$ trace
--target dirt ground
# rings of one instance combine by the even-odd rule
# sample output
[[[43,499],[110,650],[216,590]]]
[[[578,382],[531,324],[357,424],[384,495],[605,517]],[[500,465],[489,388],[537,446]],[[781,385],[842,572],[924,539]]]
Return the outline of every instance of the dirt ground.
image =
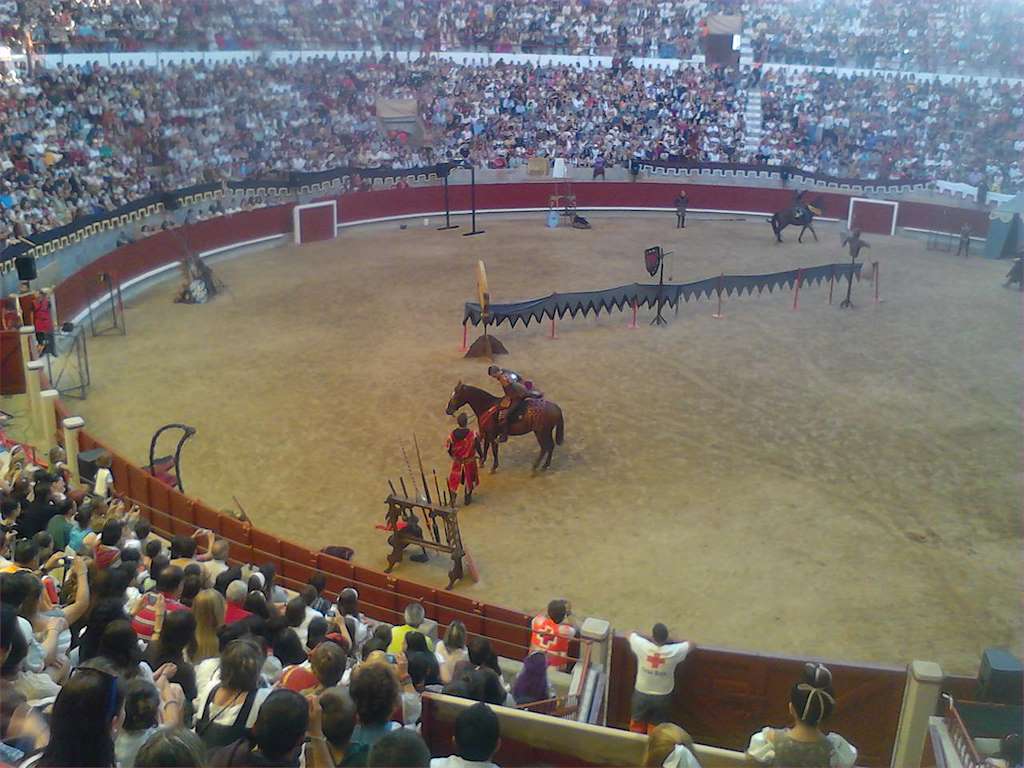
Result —
[[[642,310],[639,330],[627,330],[627,315],[559,321],[557,340],[548,339],[549,324],[497,331],[512,353],[501,362],[532,378],[566,413],[566,438],[549,472],[532,475],[533,438],[514,438],[462,517],[463,536],[483,575],[480,584],[464,583],[457,589],[504,606],[535,612],[554,596],[570,597],[577,614],[606,617],[621,631],[666,621],[674,633],[704,643],[779,653],[901,664],[916,657],[940,662],[947,671],[972,674],[984,646],[1009,645],[1020,651],[1020,294],[1000,287],[1007,265],[926,251],[922,241],[874,236],[867,257],[881,261],[881,305],[871,303],[868,283],[854,285],[854,311],[827,305],[827,287],[805,288],[795,313],[790,292],[727,300],[719,321],[710,302],[687,303],[664,331],[651,328]],[[644,281],[643,248],[656,243],[675,251],[665,275],[683,282],[725,273],[759,273],[842,260],[837,225],[822,224],[819,243],[775,245],[764,221],[692,220],[681,232],[670,214],[592,216],[593,231],[549,230],[537,215],[483,219],[486,235],[470,238],[413,224],[404,231],[393,224],[347,230],[334,242],[269,250],[223,262],[215,268],[231,291],[205,307],[173,305],[173,280],[127,302],[128,337],[89,340],[94,387],[79,410],[95,433],[142,463],[152,432],[163,423],[182,420],[199,428],[184,454],[185,490],[221,508],[236,494],[259,526],[311,546],[350,544],[359,563],[381,568],[386,552],[381,523],[388,482],[405,472],[401,450],[417,435],[428,468],[445,469],[446,402],[457,380],[491,388],[483,361],[461,359],[461,305],[474,297],[474,265],[485,258],[495,302]],[[401,565],[402,577],[443,585],[447,561]]]

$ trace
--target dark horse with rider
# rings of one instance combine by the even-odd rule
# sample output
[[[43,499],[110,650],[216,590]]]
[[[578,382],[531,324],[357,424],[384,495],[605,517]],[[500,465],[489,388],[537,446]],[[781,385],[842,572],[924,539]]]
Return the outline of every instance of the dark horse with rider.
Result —
[[[466,404],[474,411],[482,439],[481,459],[486,462],[489,450],[493,456],[492,472],[498,468],[498,446],[512,436],[534,433],[541,450],[533,465],[534,469],[541,465],[545,469],[550,466],[555,445],[564,443],[564,418],[559,406],[546,398],[528,381],[515,372],[492,365],[488,370],[488,375],[497,380],[503,388],[504,397],[497,397],[482,389],[458,382],[445,409],[449,416]]]
[[[805,192],[801,190],[794,195],[793,203],[785,209],[774,213],[768,220],[779,243],[783,242],[781,233],[787,226],[796,225],[802,227],[797,241],[802,243],[802,238],[805,232],[809,229],[815,240],[819,241],[812,224],[814,217],[822,215],[824,207],[824,198],[820,196],[809,202],[804,200]]]

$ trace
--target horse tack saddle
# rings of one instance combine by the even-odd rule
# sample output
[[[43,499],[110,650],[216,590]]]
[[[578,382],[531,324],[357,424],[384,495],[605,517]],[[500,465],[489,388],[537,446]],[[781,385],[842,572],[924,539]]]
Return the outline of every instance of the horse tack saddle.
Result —
[[[543,394],[538,390],[530,389],[517,406],[511,409],[515,411],[508,420],[509,425],[517,423],[528,416],[532,408],[543,403]],[[492,406],[478,418],[479,428],[483,431],[489,428],[492,422],[496,423],[501,403]]]

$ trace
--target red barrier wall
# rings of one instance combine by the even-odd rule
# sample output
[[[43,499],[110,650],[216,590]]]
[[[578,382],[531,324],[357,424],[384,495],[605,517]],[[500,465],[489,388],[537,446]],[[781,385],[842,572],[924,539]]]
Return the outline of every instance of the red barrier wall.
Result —
[[[350,193],[341,197],[340,221],[351,223],[371,218],[443,211],[443,190],[439,187]],[[674,200],[683,184],[612,182],[585,182],[572,185],[578,207],[675,208]],[[793,191],[788,189],[691,184],[686,186],[690,208],[770,214],[792,203]],[[975,236],[984,236],[988,229],[988,212],[983,209],[972,209],[917,202],[900,202],[897,226],[958,232],[962,223],[969,223]],[[555,181],[510,184],[478,184],[476,192],[478,209],[546,208],[558,185]],[[821,196],[824,204],[823,216],[847,220],[850,194],[809,191],[805,197],[811,201]],[[470,187],[463,185],[453,185],[448,189],[451,210],[467,210],[470,206]]]
[[[202,252],[257,238],[292,232],[291,205],[282,205],[203,221],[189,227],[159,233],[106,254],[56,287],[57,302],[65,319],[73,316],[104,294],[98,276],[105,272],[116,276],[122,283],[163,265],[181,260],[186,248]],[[350,193],[339,197],[339,222],[350,224],[369,219],[443,211],[443,189],[437,186]],[[597,182],[572,185],[580,208],[674,208],[674,199],[682,185],[662,183]],[[687,184],[690,208],[770,214],[791,204],[793,191],[787,189]],[[965,222],[976,236],[987,234],[988,216],[986,211],[912,202],[900,202],[897,225],[956,233]],[[478,210],[530,208],[546,208],[558,185],[553,181],[525,183],[477,185],[476,194]],[[823,216],[846,220],[851,194],[808,192],[808,199],[823,199]],[[471,191],[467,185],[453,185],[448,189],[451,210],[467,210],[470,206]]]
[[[161,232],[108,253],[77,272],[54,288],[62,319],[69,319],[105,294],[99,278],[102,273],[109,273],[122,283],[159,267],[181,260],[186,250],[206,251],[250,240],[291,231],[291,205],[285,205],[244,212],[196,223],[190,227]]]
[[[480,603],[466,596],[409,582],[305,548],[239,522],[156,482],[115,453],[115,462],[137,500],[148,505],[144,510],[158,532],[190,534],[195,526],[206,527],[231,541],[231,559],[236,562],[274,562],[283,583],[294,588],[302,585],[314,568],[325,572],[330,594],[352,585],[359,589],[363,611],[375,619],[398,622],[405,602],[421,599],[429,617],[437,620],[443,630],[455,617],[463,621],[470,633],[488,636],[501,655],[523,658],[528,641],[530,617],[525,613]],[[743,751],[751,732],[766,724],[784,725],[790,686],[800,673],[800,660],[705,646],[678,668],[674,716],[701,743]],[[201,252],[291,231],[290,204],[203,221],[186,229],[163,232],[109,253],[56,287],[58,305],[67,318],[101,296],[100,273],[110,272],[123,282],[181,258],[186,247]],[[905,675],[901,668],[830,663],[841,703],[829,727],[847,736],[861,751],[860,765],[887,765],[895,734]],[[349,223],[380,217],[432,213],[444,209],[441,187],[349,193],[339,198],[339,221]],[[673,209],[679,184],[598,182],[574,184],[578,207],[653,207]],[[792,200],[791,190],[699,185],[686,186],[692,208],[766,213],[786,207]],[[957,232],[966,221],[978,235],[988,232],[986,211],[901,202],[898,225]],[[477,185],[478,209],[547,208],[554,182]],[[624,638],[616,638],[609,690],[609,725],[627,725],[635,665]],[[825,216],[846,220],[850,196],[836,193],[822,194]],[[469,187],[450,186],[451,210],[469,208]],[[959,691],[972,689],[971,679],[951,678],[948,686]],[[78,433],[82,450],[98,443],[84,431]],[[770,244],[771,232],[765,224],[765,242]],[[64,416],[62,404],[57,403],[58,419]]]

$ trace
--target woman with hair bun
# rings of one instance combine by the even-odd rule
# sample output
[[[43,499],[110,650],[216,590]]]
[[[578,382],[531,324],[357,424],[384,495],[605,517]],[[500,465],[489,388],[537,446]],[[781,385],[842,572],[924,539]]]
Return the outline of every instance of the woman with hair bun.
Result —
[[[782,729],[766,727],[753,735],[746,754],[760,765],[794,768],[852,768],[856,763],[857,749],[836,733],[824,733],[820,726],[832,713],[836,703],[830,671],[823,664],[809,663],[805,665],[803,678],[791,688],[789,708],[794,723],[791,727]]]

